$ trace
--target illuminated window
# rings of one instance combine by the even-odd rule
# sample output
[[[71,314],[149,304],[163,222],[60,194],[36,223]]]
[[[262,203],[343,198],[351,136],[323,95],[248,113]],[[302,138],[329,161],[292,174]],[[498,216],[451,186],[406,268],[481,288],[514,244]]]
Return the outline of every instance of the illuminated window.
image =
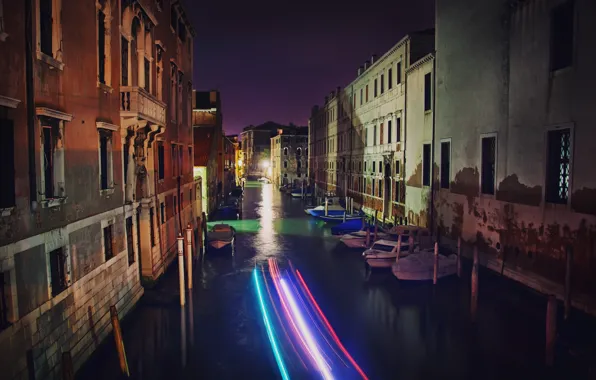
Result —
[[[560,129],[548,132],[547,140],[547,154],[546,193],[546,201],[550,203],[566,204],[568,200],[569,196],[570,164],[571,150],[571,140],[570,129]]]

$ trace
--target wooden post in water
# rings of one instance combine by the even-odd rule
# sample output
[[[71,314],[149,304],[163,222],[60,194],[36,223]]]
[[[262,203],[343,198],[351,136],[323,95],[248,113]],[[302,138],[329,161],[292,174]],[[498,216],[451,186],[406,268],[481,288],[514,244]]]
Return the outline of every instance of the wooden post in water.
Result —
[[[366,232],[366,247],[368,248],[370,245],[370,229],[371,228],[367,227]]]
[[[325,198],[325,216],[328,216],[328,198]]]
[[[478,249],[476,245],[474,248],[473,261],[473,265],[471,277],[471,310],[472,320],[475,321],[477,309],[478,299],[478,273],[479,267],[478,259],[479,261],[478,254]]]
[[[185,304],[185,282],[184,261],[184,257],[183,250],[184,240],[181,234],[179,234],[177,239],[178,247],[178,253],[179,279],[180,301],[180,305],[183,307]]]
[[[373,242],[377,241],[378,231],[378,225],[375,217],[374,231],[374,235]]]
[[[192,289],[193,285],[192,270],[192,229],[190,224],[189,223],[186,230],[187,240],[187,248],[186,263],[187,269],[188,285],[188,289]]]
[[[571,281],[573,258],[573,249],[571,245],[566,245],[566,261],[565,284],[564,307],[564,319],[566,320],[568,319],[571,307]]]
[[[343,221],[345,224],[346,220],[346,212],[348,211],[344,210],[343,217]]]
[[[66,351],[62,353],[62,379],[65,380],[74,380],[74,372],[72,359],[70,351]]]
[[[458,237],[457,248],[457,275],[460,279],[461,277],[461,241],[462,241],[461,237],[462,236]]]
[[[434,249],[434,265],[433,284],[436,285],[437,283],[439,266],[438,247],[438,242],[435,242]]]
[[[410,234],[408,238],[408,250],[410,254],[413,252],[414,248],[414,239],[412,235],[410,230]]]
[[[556,339],[557,323],[557,301],[555,295],[550,295],[548,299],[546,314],[546,340],[545,361],[547,366],[551,366],[554,364],[555,348]]]
[[[401,242],[402,236],[403,235],[399,234],[396,248],[397,252],[396,261],[396,267],[397,265],[398,264],[401,251]]]
[[[118,316],[117,310],[115,305],[110,306],[111,321],[113,329],[115,341],[118,353],[120,365],[123,374],[125,374],[128,378],[130,375],[129,368],[127,362],[121,329]]]
[[[204,245],[204,252],[207,245],[207,218],[205,212],[202,212],[202,225],[204,240],[203,239]]]
[[[198,217],[198,239],[197,256],[198,254],[199,256],[203,249],[203,235],[202,222],[202,218],[200,217]]]

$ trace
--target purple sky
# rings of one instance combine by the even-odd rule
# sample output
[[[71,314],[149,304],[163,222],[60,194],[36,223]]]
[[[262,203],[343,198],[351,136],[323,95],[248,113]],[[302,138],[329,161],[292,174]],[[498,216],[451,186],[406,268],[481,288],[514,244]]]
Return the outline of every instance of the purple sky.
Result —
[[[196,89],[217,89],[221,90],[224,127],[227,133],[236,133],[249,124],[258,124],[270,120],[282,123],[292,122],[299,125],[306,125],[311,107],[324,101],[324,96],[339,86],[343,87],[355,78],[358,67],[374,53],[380,56],[408,32],[433,27],[434,0],[397,0],[357,1],[352,3],[335,0],[302,0],[291,2],[265,0],[261,1],[213,1],[203,2],[187,1],[187,7],[196,29],[194,85]]]

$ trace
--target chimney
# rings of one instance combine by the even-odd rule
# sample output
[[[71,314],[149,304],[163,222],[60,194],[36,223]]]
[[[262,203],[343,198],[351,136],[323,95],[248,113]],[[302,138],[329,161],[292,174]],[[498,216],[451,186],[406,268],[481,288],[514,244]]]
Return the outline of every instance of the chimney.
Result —
[[[371,62],[371,66],[376,62],[377,56],[376,54],[372,54],[370,62]]]
[[[365,61],[363,65],[364,69],[365,72],[367,70],[369,66],[369,62],[367,61]]]
[[[360,76],[363,72],[364,71],[363,66],[360,66],[358,69],[357,74],[358,72],[357,76]]]
[[[331,99],[333,99],[335,96],[335,91],[331,91],[330,98]]]

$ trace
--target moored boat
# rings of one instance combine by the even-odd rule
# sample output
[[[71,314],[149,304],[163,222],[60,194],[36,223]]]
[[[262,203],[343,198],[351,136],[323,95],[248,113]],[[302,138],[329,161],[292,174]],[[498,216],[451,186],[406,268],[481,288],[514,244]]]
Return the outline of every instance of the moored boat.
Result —
[[[346,209],[338,205],[328,205],[327,208],[327,215],[343,215]],[[310,208],[306,209],[305,210],[306,213],[312,216],[325,215],[326,211],[325,212],[325,207],[323,204],[322,206],[318,206],[314,208]]]
[[[207,232],[207,242],[209,246],[214,248],[219,249],[223,248],[227,246],[233,246],[235,239],[235,229],[227,224],[217,224],[212,227],[211,231]]]
[[[399,244],[398,240],[392,240],[384,239],[378,240],[372,245],[373,246],[362,253],[363,257],[370,268],[390,268],[397,258],[399,253],[400,258],[407,256],[412,253],[410,246],[417,244],[409,236],[401,235],[401,244]]]
[[[409,280],[418,281],[433,280],[434,274],[434,264],[435,258],[434,249],[428,248],[415,253],[406,257],[400,259],[392,264],[392,272],[399,280]],[[439,278],[455,274],[457,270],[457,256],[453,254],[446,256],[438,254],[438,265],[437,278]]]

